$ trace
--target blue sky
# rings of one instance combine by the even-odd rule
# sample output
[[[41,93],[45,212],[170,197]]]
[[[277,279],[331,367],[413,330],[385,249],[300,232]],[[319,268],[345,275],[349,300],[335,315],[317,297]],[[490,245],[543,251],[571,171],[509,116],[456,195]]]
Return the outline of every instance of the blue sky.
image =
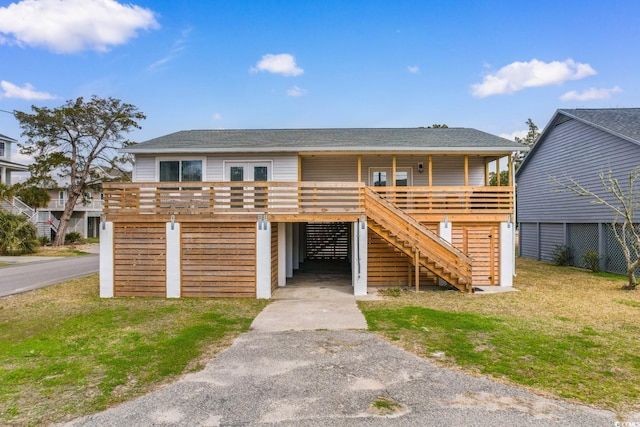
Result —
[[[640,2],[628,0],[502,1],[332,1],[257,1],[45,0],[0,1],[0,110],[29,110],[31,105],[55,107],[79,96],[111,96],[133,104],[148,116],[141,129],[129,135],[133,140],[142,141],[176,131],[190,129],[247,128],[412,127],[443,123],[457,127],[471,127],[502,136],[523,135],[529,117],[542,129],[557,108],[639,107],[640,31]],[[0,113],[0,133],[21,140],[19,127],[12,115]]]

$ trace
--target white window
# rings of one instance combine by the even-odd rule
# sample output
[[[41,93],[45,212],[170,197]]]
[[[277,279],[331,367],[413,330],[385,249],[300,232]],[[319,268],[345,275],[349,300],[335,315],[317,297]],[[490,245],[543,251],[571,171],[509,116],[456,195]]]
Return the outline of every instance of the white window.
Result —
[[[4,142],[0,142],[0,157],[7,157],[5,151],[5,144]]]
[[[159,182],[188,182],[203,181],[203,160],[161,160],[159,163]]]
[[[229,161],[225,163],[225,181],[271,181],[271,162],[241,162]]]
[[[393,180],[391,179],[392,173],[392,168],[380,167],[372,167],[370,170],[370,186],[378,187],[393,186]],[[395,185],[398,186],[411,186],[412,177],[411,168],[396,168]]]

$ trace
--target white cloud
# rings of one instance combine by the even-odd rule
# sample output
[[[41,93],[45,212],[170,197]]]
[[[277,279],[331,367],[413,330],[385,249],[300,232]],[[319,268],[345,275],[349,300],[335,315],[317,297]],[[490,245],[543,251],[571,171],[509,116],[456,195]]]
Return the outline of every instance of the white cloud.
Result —
[[[537,87],[560,84],[566,81],[582,79],[596,74],[595,70],[588,64],[578,63],[571,59],[563,61],[555,61],[547,63],[534,59],[528,62],[514,62],[503,67],[494,74],[490,74],[484,77],[483,82],[471,85],[473,96],[480,98],[500,94],[510,94],[531,87]]]
[[[2,80],[0,83],[0,88],[3,90],[0,93],[0,98],[14,98],[26,100],[45,100],[54,99],[58,97],[46,92],[38,92],[31,84],[27,83],[22,87],[16,85],[7,81]]]
[[[293,87],[287,90],[287,95],[291,97],[297,97],[306,95],[308,93],[307,90],[301,88],[297,86],[293,86]]]
[[[212,119],[215,121],[219,121],[223,119],[222,118],[221,114],[217,113],[215,113],[212,115]]]
[[[576,91],[571,91],[564,94],[559,98],[563,101],[587,101],[596,100],[611,99],[612,94],[622,92],[621,88],[617,86],[609,89],[605,88],[590,88],[580,93]]]
[[[0,9],[0,43],[11,43],[24,46],[44,47],[56,53],[71,53],[86,50],[106,51],[109,47],[126,43],[131,38],[136,36],[136,32],[141,29],[151,29],[160,27],[152,11],[132,4],[121,4],[114,0],[23,0]]]
[[[516,136],[517,137],[522,139],[526,137],[528,133],[528,129],[523,130],[515,131],[509,134],[505,133],[503,133],[499,134],[500,137],[515,141]]]
[[[263,71],[286,76],[297,76],[303,73],[305,71],[297,66],[294,56],[290,54],[282,53],[284,54],[267,54],[263,56],[261,60],[256,63],[256,66],[251,68],[250,71],[254,73]]]
[[[415,65],[411,66],[408,66],[407,68],[409,73],[414,74],[420,73],[419,72],[420,70],[419,66]]]

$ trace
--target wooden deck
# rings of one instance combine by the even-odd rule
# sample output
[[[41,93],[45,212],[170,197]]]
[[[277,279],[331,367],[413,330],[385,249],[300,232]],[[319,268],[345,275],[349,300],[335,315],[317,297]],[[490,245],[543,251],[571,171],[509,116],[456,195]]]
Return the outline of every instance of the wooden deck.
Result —
[[[266,215],[272,222],[348,222],[355,221],[366,213],[365,204],[365,185],[361,183],[329,182],[245,182],[143,183],[104,183],[104,213],[110,222],[169,222],[172,216],[179,222],[244,222],[257,220],[258,215]],[[512,187],[481,186],[477,187],[370,187],[374,191],[397,207],[422,222],[449,220],[453,222],[503,222],[514,213],[514,196]]]

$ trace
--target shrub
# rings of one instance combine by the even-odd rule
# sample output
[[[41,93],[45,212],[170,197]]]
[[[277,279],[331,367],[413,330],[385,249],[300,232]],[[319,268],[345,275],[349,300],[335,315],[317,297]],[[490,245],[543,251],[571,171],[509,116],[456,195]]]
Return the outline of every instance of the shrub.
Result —
[[[600,262],[601,258],[598,252],[592,249],[587,249],[584,253],[582,257],[582,261],[584,266],[589,269],[593,272],[600,272]]]
[[[570,265],[573,259],[573,252],[571,246],[561,245],[556,245],[553,252],[553,261],[555,265],[561,266],[565,266]]]
[[[39,244],[37,237],[37,230],[34,224],[30,223],[27,218],[21,215],[15,215],[4,211],[0,211],[0,255],[18,255],[35,252]]]
[[[45,246],[49,244],[50,244],[51,241],[49,237],[45,236],[40,236],[37,238],[41,246]]]
[[[78,242],[82,239],[82,235],[78,232],[70,232],[65,235],[65,243],[73,244]]]

